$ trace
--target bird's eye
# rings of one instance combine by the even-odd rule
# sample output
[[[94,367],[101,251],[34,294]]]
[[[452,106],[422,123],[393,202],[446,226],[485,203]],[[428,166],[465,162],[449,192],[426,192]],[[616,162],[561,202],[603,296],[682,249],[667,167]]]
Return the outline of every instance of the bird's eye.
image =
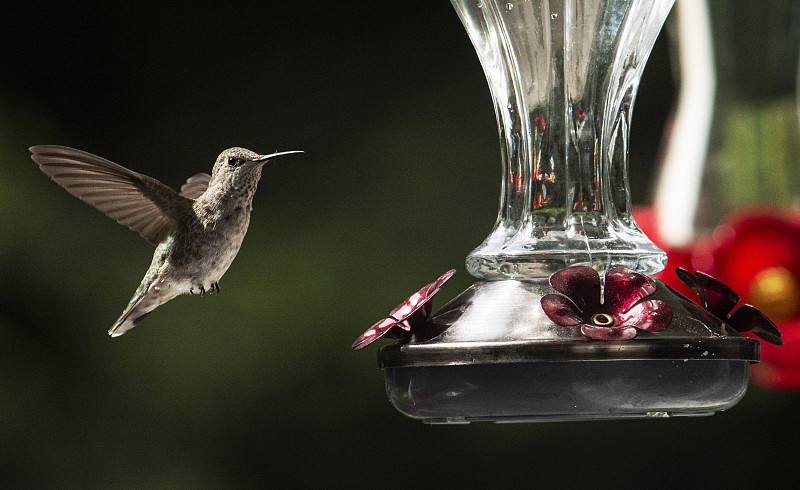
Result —
[[[233,157],[229,157],[227,161],[228,166],[233,167],[237,166],[241,164],[241,160],[239,158]]]

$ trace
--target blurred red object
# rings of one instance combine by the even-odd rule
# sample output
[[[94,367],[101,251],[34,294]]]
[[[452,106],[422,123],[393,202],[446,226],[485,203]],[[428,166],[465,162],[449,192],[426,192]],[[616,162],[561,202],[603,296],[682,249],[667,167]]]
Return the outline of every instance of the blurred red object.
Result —
[[[645,233],[668,254],[668,268],[657,276],[670,286],[691,298],[690,292],[677,278],[674,271],[678,266],[707,273],[728,285],[740,294],[743,301],[753,305],[774,321],[783,334],[784,346],[777,346],[761,342],[762,363],[752,366],[752,382],[766,388],[788,390],[800,390],[800,212],[783,208],[765,207],[750,207],[735,211],[710,233],[698,240],[693,246],[679,249],[670,249],[659,234],[652,208],[639,208],[634,210],[635,219]]]

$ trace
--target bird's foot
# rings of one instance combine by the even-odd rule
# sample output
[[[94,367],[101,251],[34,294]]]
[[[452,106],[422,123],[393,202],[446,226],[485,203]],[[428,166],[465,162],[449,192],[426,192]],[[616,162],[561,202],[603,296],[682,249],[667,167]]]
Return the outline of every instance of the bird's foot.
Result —
[[[199,286],[196,288],[190,288],[189,293],[192,294],[201,294],[201,295],[205,294],[206,290],[204,286]],[[219,294],[220,288],[218,282],[211,282],[208,292],[211,293],[215,292]]]

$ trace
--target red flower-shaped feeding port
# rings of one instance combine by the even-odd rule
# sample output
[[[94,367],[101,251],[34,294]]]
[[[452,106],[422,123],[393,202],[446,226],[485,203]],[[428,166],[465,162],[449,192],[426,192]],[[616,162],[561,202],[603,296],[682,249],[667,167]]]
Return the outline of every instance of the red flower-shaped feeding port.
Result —
[[[774,323],[752,305],[744,304],[733,310],[740,301],[740,296],[729,287],[720,281],[704,273],[697,271],[693,274],[684,268],[677,268],[676,273],[678,278],[697,293],[701,305],[712,314],[723,320],[740,333],[750,332],[764,340],[777,345],[782,345],[781,333]]]
[[[549,283],[559,294],[547,294],[541,298],[541,307],[550,320],[559,325],[569,327],[579,327],[582,334],[587,337],[598,340],[609,341],[617,340],[626,341],[635,338],[638,330],[656,333],[663,330],[672,322],[672,311],[667,304],[659,300],[644,300],[656,291],[656,284],[653,279],[640,273],[624,268],[613,268],[606,271],[602,288],[600,277],[597,271],[587,266],[574,266],[555,272],[550,278]],[[601,288],[603,299],[601,303]]]
[[[425,325],[432,311],[432,305],[431,301],[445,282],[456,272],[454,268],[441,276],[435,281],[427,285],[412,295],[405,301],[391,311],[388,317],[378,321],[357,339],[352,346],[355,350],[362,349],[381,337],[394,338],[400,338],[412,335],[415,329]]]

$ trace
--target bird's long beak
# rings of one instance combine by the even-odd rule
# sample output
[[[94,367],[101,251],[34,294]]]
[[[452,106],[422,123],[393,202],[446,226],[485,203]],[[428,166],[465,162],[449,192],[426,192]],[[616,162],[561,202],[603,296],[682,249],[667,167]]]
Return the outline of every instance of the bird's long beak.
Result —
[[[284,151],[286,152],[281,152],[260,156],[251,161],[258,162],[265,162],[270,159],[281,156],[290,154],[301,153],[305,153],[302,151]]]

